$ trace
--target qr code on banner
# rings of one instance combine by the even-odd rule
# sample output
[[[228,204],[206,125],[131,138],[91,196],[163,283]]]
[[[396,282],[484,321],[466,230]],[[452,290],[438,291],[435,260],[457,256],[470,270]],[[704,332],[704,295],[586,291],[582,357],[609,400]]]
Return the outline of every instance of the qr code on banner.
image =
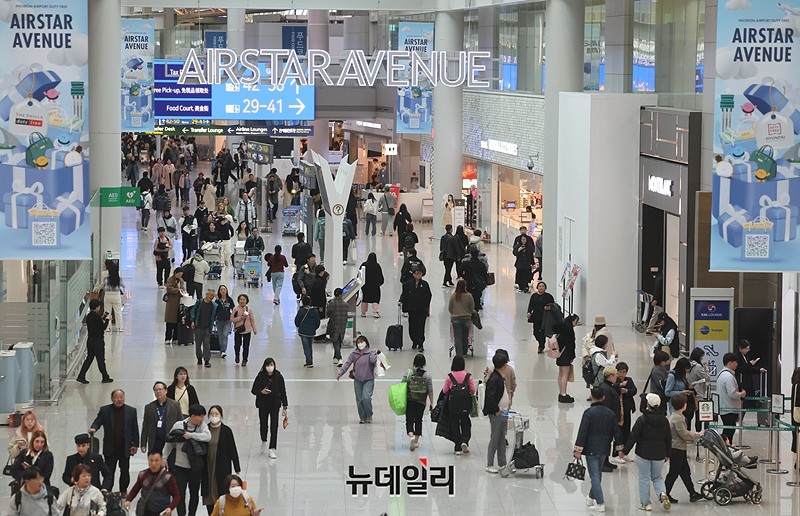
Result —
[[[58,245],[58,224],[54,221],[33,221],[31,225],[32,247],[54,247]]]
[[[749,259],[769,259],[770,243],[770,234],[749,234],[745,235],[744,250],[744,258]]]

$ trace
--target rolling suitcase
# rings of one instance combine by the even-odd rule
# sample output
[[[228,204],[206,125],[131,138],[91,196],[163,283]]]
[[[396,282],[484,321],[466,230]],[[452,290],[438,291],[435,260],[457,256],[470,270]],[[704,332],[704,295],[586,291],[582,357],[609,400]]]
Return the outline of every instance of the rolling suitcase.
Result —
[[[401,323],[401,313],[398,307],[398,323],[395,325],[390,325],[387,329],[385,344],[387,349],[395,351],[401,350],[403,346],[403,326]]]
[[[770,412],[771,404],[771,400],[760,400],[755,403],[758,408],[763,410],[757,413],[757,423],[759,427],[766,427],[770,426],[770,419],[772,416]],[[755,395],[759,397],[768,397],[767,378],[766,372],[760,372],[759,381],[759,391]]]
[[[178,316],[178,325],[177,332],[178,344],[188,346],[194,344],[194,338],[193,331],[191,328],[190,313],[191,307],[181,305]]]
[[[211,334],[210,339],[210,350],[213,352],[221,352],[219,337],[218,332],[214,329]]]

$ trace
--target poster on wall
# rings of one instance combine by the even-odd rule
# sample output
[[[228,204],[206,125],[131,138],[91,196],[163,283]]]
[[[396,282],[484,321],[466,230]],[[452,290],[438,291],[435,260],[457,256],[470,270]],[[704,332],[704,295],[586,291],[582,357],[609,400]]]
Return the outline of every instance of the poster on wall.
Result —
[[[153,67],[155,47],[154,41],[155,35],[153,21],[149,19],[121,19],[121,26],[121,95],[122,99],[121,106],[122,111],[121,132],[153,132],[154,128],[153,103]]]
[[[0,259],[91,259],[90,226],[86,207],[89,203],[88,97],[86,87],[88,80],[88,21],[86,0],[52,3],[4,1],[0,9],[0,46],[5,56],[0,64],[0,209],[3,213],[0,225]]]
[[[714,129],[713,194],[710,269],[716,271],[800,271],[800,241],[797,237],[800,205],[800,44],[800,0],[789,0],[785,2],[741,0],[721,2],[718,10]]]
[[[397,133],[432,134],[432,101],[433,87],[429,84],[424,84],[421,77],[419,86],[397,88],[397,103],[395,128]],[[434,23],[400,22],[398,26],[398,51],[416,52],[421,55],[429,55],[434,49]],[[404,61],[405,69],[398,75],[405,78],[410,76],[410,61]]]

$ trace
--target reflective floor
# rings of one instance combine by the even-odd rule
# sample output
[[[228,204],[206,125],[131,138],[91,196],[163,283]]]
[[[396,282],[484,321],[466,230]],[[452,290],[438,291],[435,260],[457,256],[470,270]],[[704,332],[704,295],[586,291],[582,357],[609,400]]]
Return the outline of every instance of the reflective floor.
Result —
[[[394,367],[375,384],[373,425],[359,425],[351,380],[336,381],[330,344],[314,344],[315,369],[303,369],[302,349],[293,323],[296,307],[288,278],[280,306],[273,305],[271,284],[245,289],[233,277],[233,268],[226,267],[222,280],[234,294],[248,292],[259,324],[259,334],[252,343],[250,364],[245,368],[234,364],[232,354],[223,360],[214,354],[211,368],[196,367],[193,348],[164,346],[162,293],[156,287],[152,247],[155,230],[139,231],[135,211],[124,212],[122,238],[122,275],[133,297],[124,310],[125,333],[106,333],[107,361],[114,384],[104,386],[93,366],[85,386],[71,380],[58,406],[37,409],[50,437],[50,445],[57,459],[54,479],[61,476],[66,455],[74,451],[73,436],[85,430],[115,387],[127,392],[127,403],[139,410],[153,398],[151,388],[155,379],[170,382],[175,366],[186,365],[203,405],[220,404],[225,408],[225,422],[233,428],[249,493],[271,514],[453,514],[584,514],[588,483],[565,480],[564,475],[587,395],[580,381],[569,385],[576,402],[573,406],[557,404],[556,367],[551,359],[537,354],[525,316],[528,297],[513,291],[513,258],[509,250],[492,244],[486,248],[492,269],[498,282],[487,290],[482,331],[475,331],[475,357],[468,359],[468,369],[478,378],[498,346],[508,350],[519,380],[513,407],[530,417],[531,428],[524,437],[534,442],[546,467],[543,480],[522,473],[505,479],[485,472],[489,421],[473,419],[472,454],[454,457],[451,443],[435,435],[427,413],[420,449],[410,453],[403,419],[392,414],[387,402],[387,389],[402,376],[414,356],[406,333],[406,351],[389,355]],[[375,466],[420,466],[419,458],[427,458],[429,467],[454,465],[455,496],[449,497],[446,488],[429,487],[427,496],[416,497],[405,494],[390,496],[389,488],[371,486],[367,496],[352,496],[346,481],[351,464],[359,474],[374,473]],[[260,454],[257,415],[249,388],[264,358],[273,356],[287,381],[290,425],[279,433],[276,461]],[[438,245],[429,245],[430,225],[421,225],[420,255],[427,266],[433,297],[432,314],[427,327],[426,355],[437,392],[449,370],[449,324],[446,301],[452,290],[441,288],[442,265],[436,260]],[[764,464],[751,473],[764,485],[763,503],[754,506],[738,498],[725,508],[706,501],[691,504],[680,480],[672,492],[680,502],[671,511],[705,514],[800,514],[800,489],[785,486],[793,475],[768,475]],[[387,326],[396,322],[395,301],[399,296],[397,238],[364,236],[362,224],[357,242],[359,263],[375,250],[386,276],[381,319],[358,318],[357,329],[381,348]],[[636,468],[631,463],[602,478],[609,513],[618,514],[639,513]],[[612,328],[620,355],[631,367],[630,375],[641,385],[650,368],[649,339],[625,327]],[[758,456],[767,457],[766,432],[751,432],[744,437]],[[791,471],[794,460],[789,451],[789,434],[780,436],[783,467]],[[287,251],[295,239],[274,234],[264,235],[268,250],[280,242]],[[694,480],[705,478],[704,465],[694,461],[694,446],[689,451]],[[137,471],[145,467],[145,457],[139,452],[130,464]],[[357,266],[349,264],[345,277],[353,277]],[[620,293],[619,303],[634,293]],[[579,314],[589,321],[593,314]],[[214,288],[221,282],[206,282]]]

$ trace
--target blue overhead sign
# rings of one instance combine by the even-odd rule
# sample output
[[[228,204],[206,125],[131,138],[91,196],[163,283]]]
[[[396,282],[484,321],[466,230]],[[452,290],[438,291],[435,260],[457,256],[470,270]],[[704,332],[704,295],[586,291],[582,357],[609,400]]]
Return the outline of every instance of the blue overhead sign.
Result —
[[[293,25],[286,25],[282,27],[282,49],[294,50],[298,56],[306,55],[307,51],[307,26]]]
[[[309,137],[314,135],[314,126],[272,126],[269,130],[270,136],[277,137]]]
[[[284,86],[266,84],[260,85],[248,85],[227,83],[216,85],[192,84],[178,84],[177,79],[184,62],[156,60],[154,68],[155,83],[154,87],[155,111],[156,118],[208,118],[216,120],[249,120],[280,121],[313,120],[315,116],[315,86],[300,86],[293,79]],[[269,83],[269,72],[262,68],[262,76]]]
[[[227,33],[223,31],[205,31],[205,45],[206,49],[211,48],[227,48]]]

